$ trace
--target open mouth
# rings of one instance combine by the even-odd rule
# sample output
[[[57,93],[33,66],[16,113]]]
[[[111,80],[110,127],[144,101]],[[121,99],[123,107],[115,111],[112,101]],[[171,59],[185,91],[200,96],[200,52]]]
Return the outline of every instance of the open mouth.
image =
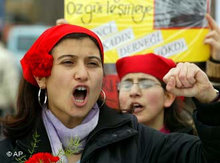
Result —
[[[87,87],[83,86],[79,86],[75,88],[73,92],[74,102],[76,105],[82,105],[86,103],[87,96],[88,92]]]
[[[141,104],[137,103],[132,103],[130,106],[130,108],[128,112],[133,113],[137,113],[142,111],[143,110],[143,106]]]

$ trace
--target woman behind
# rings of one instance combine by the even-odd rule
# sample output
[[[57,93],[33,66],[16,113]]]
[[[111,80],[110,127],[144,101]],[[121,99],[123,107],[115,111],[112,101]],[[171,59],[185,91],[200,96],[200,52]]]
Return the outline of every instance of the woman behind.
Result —
[[[166,90],[166,85],[163,81],[163,77],[168,73],[170,69],[176,67],[176,64],[170,59],[165,58],[158,55],[152,54],[138,55],[126,57],[119,59],[116,63],[116,67],[119,77],[121,81],[119,85],[119,99],[120,109],[124,112],[130,112],[136,116],[139,122],[165,133],[176,132],[183,132],[193,134],[193,126],[192,115],[190,111],[183,107],[183,97],[177,97],[171,93]]]
[[[175,63],[171,60],[158,56],[152,54],[148,56],[136,56],[123,58],[117,62],[117,67],[120,79],[123,81],[125,77],[129,72],[134,73],[130,78],[138,78],[141,72],[144,77],[150,75],[160,85],[158,88],[158,84],[154,85],[156,83],[148,83],[153,87],[148,89],[138,89],[138,87],[133,86],[131,91],[124,91],[119,89],[119,100],[121,109],[131,111],[135,109],[128,109],[130,104],[132,100],[137,99],[143,101],[144,105],[139,111],[138,114],[135,114],[140,122],[161,131],[165,133],[176,132],[182,132],[192,134],[196,134],[193,123],[190,117],[191,117],[194,106],[189,98],[185,98],[184,102],[182,101],[183,97],[176,97],[171,93],[166,91],[166,86],[163,80],[164,75],[171,69],[175,67]],[[204,43],[211,46],[211,51],[210,60],[207,61],[207,67],[206,71],[208,76],[212,79],[217,79],[220,75],[219,63],[220,57],[220,29],[214,19],[207,13],[206,18],[209,24],[210,31],[204,39]],[[161,88],[162,92],[161,96],[154,97],[155,93],[150,90],[157,90]],[[167,102],[169,98],[169,103],[166,102],[162,107],[161,103],[165,98]],[[157,102],[157,106],[151,101]],[[134,93],[137,97],[131,95]],[[147,100],[152,97],[153,99]],[[144,109],[145,105],[147,108]],[[141,86],[141,82],[139,85]]]
[[[183,134],[169,134],[165,135],[137,122],[136,118],[130,114],[121,114],[112,109],[107,108],[102,101],[98,100],[101,92],[103,75],[103,65],[104,57],[102,44],[97,36],[92,31],[78,26],[65,24],[50,28],[41,35],[25,55],[21,61],[23,72],[23,78],[19,89],[18,108],[17,114],[13,117],[7,117],[4,121],[4,131],[6,138],[0,142],[0,159],[2,163],[23,162],[29,159],[36,159],[39,155],[42,163],[43,156],[47,152],[59,157],[60,162],[101,163],[119,163],[162,162],[166,163],[170,162],[193,163],[197,162],[202,163],[207,161],[215,161],[220,160],[220,148],[219,140],[220,136],[219,127],[219,102],[213,102],[213,98],[219,99],[214,89],[206,76],[197,66],[184,64],[176,69],[172,74],[168,73],[165,80],[170,91],[178,95],[194,97],[198,100],[194,118],[201,138]],[[196,79],[196,81],[181,88],[176,88],[175,79],[179,78],[178,70],[187,70],[191,68],[194,75],[189,79]],[[49,162],[54,162],[58,158],[44,157]],[[204,106],[201,102],[206,103]],[[187,79],[186,83],[190,83]],[[209,114],[208,118],[205,116]]]

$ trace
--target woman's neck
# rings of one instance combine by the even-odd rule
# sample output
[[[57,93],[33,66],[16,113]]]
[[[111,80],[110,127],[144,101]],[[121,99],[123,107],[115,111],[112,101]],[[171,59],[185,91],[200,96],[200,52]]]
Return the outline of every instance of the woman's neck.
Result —
[[[51,110],[51,111],[57,119],[59,119],[62,123],[62,124],[68,128],[70,128],[70,129],[75,127],[79,125],[84,120],[81,118],[73,118],[69,116],[62,113],[63,114],[60,114]],[[62,115],[64,116],[61,116]]]
[[[144,125],[146,125],[157,130],[159,130],[163,128],[164,126],[164,111],[163,111],[158,115],[156,116],[158,117],[156,117],[150,121],[149,121]]]

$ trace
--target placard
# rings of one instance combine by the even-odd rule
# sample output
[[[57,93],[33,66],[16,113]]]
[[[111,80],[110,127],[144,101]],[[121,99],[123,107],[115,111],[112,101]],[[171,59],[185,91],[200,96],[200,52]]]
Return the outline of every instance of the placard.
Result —
[[[193,62],[202,62],[207,60],[210,54],[210,50],[209,46],[204,44],[204,39],[208,31],[205,15],[209,10],[209,0],[80,0],[65,0],[65,18],[69,23],[86,27],[92,30],[99,35],[103,43],[105,54],[105,63],[115,63],[118,58],[131,55],[148,53],[152,52],[165,57],[170,58],[177,62],[182,62],[186,61]]]

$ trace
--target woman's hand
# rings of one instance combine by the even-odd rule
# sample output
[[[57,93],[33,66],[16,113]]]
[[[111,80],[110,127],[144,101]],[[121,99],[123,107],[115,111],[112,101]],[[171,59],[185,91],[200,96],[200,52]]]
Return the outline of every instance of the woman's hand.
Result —
[[[208,14],[207,13],[206,18],[207,20],[209,25],[210,31],[206,36],[204,42],[205,43],[210,45],[211,47],[211,57],[215,60],[216,60],[220,61],[220,29],[214,19]]]
[[[216,96],[216,91],[209,80],[205,72],[204,72],[196,65],[195,64],[186,62],[187,63],[178,63],[176,67],[171,69],[164,77],[163,79],[166,84],[166,89],[177,96],[194,97],[201,102],[206,103],[208,103],[214,100]]]
[[[56,20],[56,25],[67,24],[69,24],[66,19],[62,18]]]

